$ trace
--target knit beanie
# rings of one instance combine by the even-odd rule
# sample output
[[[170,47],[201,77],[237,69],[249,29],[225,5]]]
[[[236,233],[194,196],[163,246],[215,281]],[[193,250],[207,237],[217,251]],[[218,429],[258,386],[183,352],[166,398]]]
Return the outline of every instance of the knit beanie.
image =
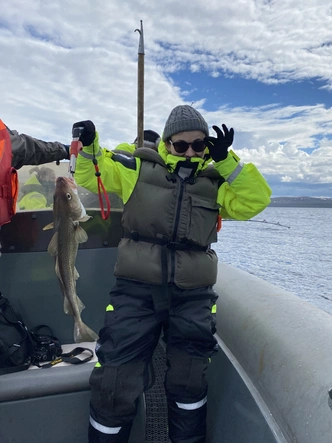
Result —
[[[207,137],[209,134],[208,124],[197,110],[192,107],[188,105],[179,105],[172,110],[166,122],[162,138],[164,142],[171,138],[172,135],[182,132],[187,131],[200,131],[204,132]]]
[[[160,141],[160,135],[156,132],[152,130],[144,130],[143,136],[144,138],[143,143],[144,147],[152,148],[155,149],[157,148]],[[136,137],[133,143],[136,144],[137,142],[137,137]]]

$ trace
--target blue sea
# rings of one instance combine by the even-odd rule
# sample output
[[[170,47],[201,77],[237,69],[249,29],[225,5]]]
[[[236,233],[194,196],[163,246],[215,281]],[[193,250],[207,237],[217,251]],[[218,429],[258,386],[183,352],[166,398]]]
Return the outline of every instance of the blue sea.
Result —
[[[332,222],[332,208],[303,208],[281,207],[270,207],[250,221],[230,221],[224,220],[222,229],[219,234],[218,244],[213,246],[218,255],[219,260],[239,268],[295,294],[332,315]]]

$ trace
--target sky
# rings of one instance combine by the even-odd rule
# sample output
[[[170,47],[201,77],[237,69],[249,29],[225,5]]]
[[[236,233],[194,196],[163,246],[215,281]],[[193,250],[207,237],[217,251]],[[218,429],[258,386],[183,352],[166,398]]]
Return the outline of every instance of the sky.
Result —
[[[255,164],[271,186],[273,196],[303,196],[332,197],[332,4],[327,0],[211,0],[163,0],[159,1],[143,0],[9,0],[2,5],[0,19],[0,44],[1,52],[0,75],[0,117],[8,127],[44,140],[70,143],[73,122],[91,119],[99,132],[101,146],[113,149],[121,142],[133,142],[137,132],[137,83],[139,32],[135,31],[143,21],[144,49],[144,127],[162,133],[169,112],[178,104],[188,104],[200,111],[208,123],[212,135],[212,125],[233,127],[235,132],[233,149],[243,162]]]

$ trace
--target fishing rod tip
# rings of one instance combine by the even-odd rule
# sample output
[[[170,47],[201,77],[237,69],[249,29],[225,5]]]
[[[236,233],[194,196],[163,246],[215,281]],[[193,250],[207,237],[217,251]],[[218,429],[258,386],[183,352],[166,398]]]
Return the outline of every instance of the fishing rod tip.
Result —
[[[140,25],[141,29],[137,29],[139,28],[135,29],[134,33],[135,31],[136,33],[136,31],[140,33],[141,34],[143,30],[143,22],[144,21],[140,20]]]

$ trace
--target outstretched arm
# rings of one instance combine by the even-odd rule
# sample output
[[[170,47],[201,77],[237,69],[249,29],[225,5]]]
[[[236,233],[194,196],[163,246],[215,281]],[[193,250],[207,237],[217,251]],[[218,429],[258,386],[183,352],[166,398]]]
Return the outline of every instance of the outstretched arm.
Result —
[[[252,163],[243,164],[233,151],[229,151],[227,158],[225,160],[215,163],[216,170],[227,180],[220,186],[217,201],[222,207],[220,211],[223,218],[232,218],[238,220],[247,220],[255,216],[264,210],[270,203],[271,190],[265,179],[258,170]]]
[[[210,136],[205,138],[206,143],[212,158],[215,161],[214,166],[220,174],[225,180],[219,189],[217,201],[221,206],[220,213],[223,218],[230,218],[238,220],[247,220],[255,216],[264,210],[270,203],[271,190],[264,178],[252,163],[243,164],[238,157],[232,150],[228,151],[228,148],[232,145],[234,137],[234,131],[232,127],[229,131],[225,124],[222,124],[222,130],[217,126],[212,127],[216,133],[217,137]]]
[[[25,165],[38,165],[68,158],[68,151],[69,147],[59,142],[46,142],[24,134],[19,134],[17,131],[7,128],[11,141],[13,158],[12,156],[12,166],[17,169],[18,169]]]
[[[80,139],[83,145],[83,150],[79,152],[76,165],[75,179],[79,185],[94,193],[98,193],[98,185],[95,168],[93,161],[97,162],[102,181],[107,192],[114,192],[122,199],[123,203],[127,202],[136,184],[138,178],[140,165],[140,159],[114,152],[100,147],[99,142],[99,136],[95,129],[94,124],[90,121],[74,123],[74,127],[80,127],[85,128],[81,134]]]

